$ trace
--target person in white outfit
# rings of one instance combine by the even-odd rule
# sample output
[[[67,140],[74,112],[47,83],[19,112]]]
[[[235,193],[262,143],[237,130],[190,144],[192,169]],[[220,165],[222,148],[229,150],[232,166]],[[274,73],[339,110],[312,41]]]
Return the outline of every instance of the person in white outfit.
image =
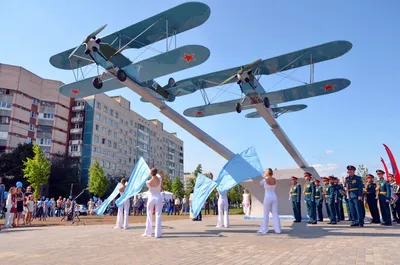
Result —
[[[273,222],[273,226],[276,233],[281,234],[281,227],[280,220],[278,212],[278,201],[277,196],[275,192],[276,184],[276,179],[271,176],[273,176],[273,172],[271,168],[268,168],[264,173],[263,179],[261,180],[260,185],[264,187],[265,191],[264,199],[263,204],[263,220],[258,233],[266,234],[268,231],[269,217],[269,213],[272,212]]]
[[[242,203],[243,209],[245,216],[249,216],[250,214],[250,196],[249,192],[245,189],[243,195]]]
[[[221,194],[218,190],[217,192],[219,193],[218,204],[218,221],[216,226],[217,228],[221,228],[223,223],[225,228],[228,228],[229,226],[229,205],[228,201],[227,192],[223,194]]]
[[[152,225],[152,211],[155,206],[155,237],[160,238],[162,233],[161,230],[161,225],[162,203],[162,197],[161,193],[162,185],[162,175],[161,178],[157,176],[157,169],[153,168],[150,172],[151,177],[150,180],[146,181],[146,186],[148,187],[147,210],[146,226],[145,231],[142,235],[143,236],[151,237],[153,228]]]
[[[122,229],[120,228],[128,229],[129,226],[128,221],[129,212],[130,202],[129,198],[125,200],[125,201],[122,205],[118,207],[117,219],[115,229]],[[121,197],[124,192],[126,187],[126,179],[124,178],[122,178],[121,182],[122,186],[119,190],[120,195]]]
[[[6,208],[7,210],[5,220],[5,224],[4,226],[5,228],[9,228],[13,226],[14,222],[14,216],[16,208],[15,187],[11,187],[8,192],[8,194],[6,202]],[[12,208],[13,210],[13,211],[11,210]]]

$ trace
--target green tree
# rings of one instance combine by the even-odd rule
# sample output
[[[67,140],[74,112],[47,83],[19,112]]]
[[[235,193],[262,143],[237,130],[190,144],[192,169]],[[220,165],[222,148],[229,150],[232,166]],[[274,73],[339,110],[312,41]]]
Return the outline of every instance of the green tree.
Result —
[[[23,161],[29,158],[33,158],[34,155],[33,150],[33,144],[19,144],[12,152],[0,154],[0,171],[3,178],[2,180],[4,185],[7,187],[15,186],[18,181],[22,182],[24,187],[28,186],[28,181],[24,178],[23,169],[24,166]]]
[[[172,183],[170,178],[168,174],[165,174],[163,180],[162,187],[164,191],[171,191],[172,189]]]
[[[94,163],[90,166],[89,171],[89,191],[95,195],[99,197],[102,197],[105,193],[107,191],[108,185],[107,179],[104,173],[104,172],[103,168],[99,165],[98,161],[94,161]]]
[[[50,197],[56,197],[61,196],[66,197],[70,195],[71,186],[73,183],[73,191],[80,191],[84,188],[80,182],[80,173],[79,158],[69,156],[68,154],[58,154],[51,157],[51,173],[49,179],[49,193]],[[85,196],[81,195],[79,199]]]
[[[233,205],[235,204],[238,208],[240,203],[242,198],[240,189],[241,189],[240,185],[237,185],[228,191],[228,196],[230,200],[232,206]]]
[[[363,183],[367,182],[366,181],[366,178],[369,173],[368,172],[368,168],[363,165],[359,165],[358,167],[357,174],[358,175],[362,177]]]
[[[25,167],[23,170],[24,176],[28,181],[34,190],[34,195],[37,199],[39,195],[39,190],[40,184],[48,184],[50,174],[51,164],[45,156],[39,145],[35,143],[33,147],[34,157],[32,158],[28,158],[23,163]]]
[[[172,186],[172,190],[171,190],[177,197],[181,198],[185,195],[184,190],[184,186],[179,177],[177,175],[174,179]]]
[[[192,178],[190,179],[189,180],[189,190],[188,188],[185,192],[185,196],[186,194],[188,198],[189,197],[192,190],[194,189],[196,181],[196,178]]]
[[[202,172],[202,168],[201,164],[199,164],[193,173],[196,178],[200,172],[201,174]]]

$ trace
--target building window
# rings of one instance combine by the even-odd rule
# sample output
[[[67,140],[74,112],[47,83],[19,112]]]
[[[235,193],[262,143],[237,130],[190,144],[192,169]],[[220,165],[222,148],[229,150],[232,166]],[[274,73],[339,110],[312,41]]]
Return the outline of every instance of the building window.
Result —
[[[118,123],[116,122],[114,122],[114,128],[118,129]]]
[[[96,102],[96,108],[101,110],[101,104],[98,102]]]
[[[104,161],[102,159],[99,164],[100,164],[101,167],[104,167]]]
[[[118,136],[117,132],[114,132],[114,138],[117,138]]]
[[[112,136],[112,131],[110,130],[108,130],[108,136]]]
[[[102,133],[105,134],[106,134],[106,128],[104,126],[102,129]]]
[[[104,105],[103,108],[103,112],[108,113],[108,107]]]
[[[36,112],[31,111],[30,116],[32,118],[36,118]]]
[[[113,120],[109,119],[109,126],[111,126],[112,128],[113,124]]]
[[[0,109],[11,109],[11,103],[4,102],[0,102]]]
[[[98,131],[99,131],[99,125],[97,123],[95,126],[95,130]]]
[[[107,119],[104,115],[103,120],[103,121],[106,125],[107,122]]]
[[[112,143],[109,139],[108,142],[108,147],[111,147]]]
[[[6,116],[0,116],[0,124],[9,124],[10,120],[10,117]]]
[[[106,140],[105,138],[102,138],[102,144],[105,144]]]
[[[113,116],[113,109],[110,109],[109,112],[110,115]]]
[[[35,126],[33,124],[29,124],[28,130],[33,132],[35,130]]]
[[[95,115],[95,119],[98,120],[100,120],[100,114],[96,113]]]
[[[94,141],[95,143],[99,143],[99,136],[97,135],[94,136]]]
[[[46,146],[50,146],[51,144],[51,139],[47,139],[37,138],[36,141],[36,143],[40,144],[38,145]]]
[[[38,105],[38,100],[34,98],[32,101],[33,106],[34,105]]]
[[[111,168],[114,169],[116,169],[116,164],[112,163],[112,164]]]
[[[32,143],[32,138],[28,137],[27,136],[26,143],[28,144]]]
[[[80,148],[76,145],[72,145],[71,147],[71,151],[73,152],[77,152],[79,149]]]
[[[39,116],[39,118],[46,119],[54,119],[54,114],[50,113],[40,113]]]
[[[119,119],[118,118],[118,116],[119,116],[117,111],[116,113],[115,111],[115,118]]]
[[[110,168],[110,163],[106,161],[105,166],[106,164],[106,168]]]
[[[113,148],[116,149],[117,149],[117,143],[115,142],[113,142]]]
[[[7,140],[8,136],[8,132],[4,132],[0,131],[0,139],[5,140]]]

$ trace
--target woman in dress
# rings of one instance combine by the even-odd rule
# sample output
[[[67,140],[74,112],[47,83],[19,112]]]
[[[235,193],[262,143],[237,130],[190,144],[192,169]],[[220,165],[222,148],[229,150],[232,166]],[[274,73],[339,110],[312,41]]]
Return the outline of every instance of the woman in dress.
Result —
[[[261,180],[260,185],[264,187],[265,191],[264,199],[263,204],[263,221],[259,230],[258,233],[266,234],[268,232],[269,216],[269,212],[272,212],[273,220],[273,226],[276,233],[281,233],[281,227],[280,220],[278,212],[278,201],[277,196],[275,192],[276,184],[276,180],[273,176],[273,172],[271,168],[268,168],[264,173],[263,179]]]
[[[129,214],[130,200],[128,199],[127,198],[119,208],[118,206],[118,210],[116,224],[115,228],[117,229],[121,229],[123,227],[124,229],[128,229],[128,218]],[[121,182],[122,186],[119,189],[119,193],[121,197],[124,192],[126,187],[126,179],[122,177]]]
[[[157,177],[157,169],[153,168],[150,172],[151,177],[150,180],[146,181],[146,185],[148,188],[147,209],[146,228],[143,236],[152,237],[152,210],[155,206],[155,237],[157,238],[161,237],[161,225],[162,203],[161,189],[162,183],[162,178]]]
[[[217,192],[219,193],[218,204],[218,221],[216,226],[217,228],[221,228],[223,223],[225,228],[228,228],[229,226],[229,204],[227,195],[227,191],[223,194],[221,194],[218,190]]]
[[[242,203],[243,209],[245,216],[249,216],[250,214],[250,195],[248,191],[248,190],[245,189],[243,195]]]
[[[22,191],[21,187],[17,187],[16,190],[16,197],[17,205],[16,203],[17,209],[17,214],[18,215],[14,216],[14,220],[17,219],[17,221],[16,225],[18,228],[21,217],[22,219],[22,214],[24,206],[24,195],[22,192]],[[24,223],[26,222],[23,219]],[[14,222],[15,224],[15,221]]]

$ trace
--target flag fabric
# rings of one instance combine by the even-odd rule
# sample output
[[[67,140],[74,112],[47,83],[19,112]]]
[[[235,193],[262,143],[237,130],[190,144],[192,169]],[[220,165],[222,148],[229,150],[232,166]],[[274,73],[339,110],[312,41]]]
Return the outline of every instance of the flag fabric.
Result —
[[[247,149],[237,154],[228,161],[221,171],[218,176],[214,177],[214,181],[218,184],[218,189],[221,194],[225,194],[229,190],[238,184],[249,179],[255,178],[263,174],[263,170],[258,156],[253,145]]]
[[[116,202],[116,205],[119,207],[127,200],[140,192],[144,185],[150,174],[150,169],[142,156],[137,163],[129,179],[129,181],[126,187],[124,192],[121,196]]]
[[[395,176],[395,181],[399,186],[400,184],[400,173],[397,164],[393,155],[391,151],[387,145],[383,144],[389,157],[390,163],[391,161],[393,175]]]
[[[197,177],[195,185],[193,194],[193,198],[191,204],[190,210],[194,217],[198,216],[204,204],[211,193],[217,186],[217,183],[215,182],[211,179],[199,173]]]
[[[389,172],[386,164],[383,158],[381,156],[381,161],[385,171],[386,177],[388,180],[388,176]]]
[[[111,201],[115,199],[119,193],[119,188],[123,186],[122,185],[121,183],[118,183],[115,188],[114,190],[107,199],[102,202],[94,211],[94,213],[98,215],[103,216],[103,215]]]

